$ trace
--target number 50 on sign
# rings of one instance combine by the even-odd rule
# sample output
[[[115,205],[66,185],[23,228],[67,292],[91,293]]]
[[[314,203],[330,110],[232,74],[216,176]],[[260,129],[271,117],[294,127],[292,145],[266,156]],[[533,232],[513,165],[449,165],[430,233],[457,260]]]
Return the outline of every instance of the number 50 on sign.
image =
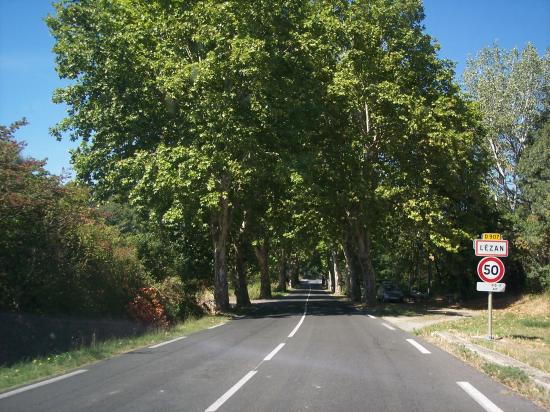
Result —
[[[484,282],[493,283],[500,281],[503,277],[505,273],[505,269],[504,265],[500,259],[496,257],[485,257],[478,262],[477,271],[478,275]]]

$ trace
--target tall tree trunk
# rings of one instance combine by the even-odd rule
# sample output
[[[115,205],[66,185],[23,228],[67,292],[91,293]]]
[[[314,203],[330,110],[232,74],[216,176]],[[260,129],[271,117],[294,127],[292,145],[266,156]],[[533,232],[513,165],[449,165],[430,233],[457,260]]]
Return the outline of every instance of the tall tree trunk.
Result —
[[[247,284],[247,280],[244,257],[242,239],[240,235],[233,245],[235,252],[235,266],[236,278],[234,282],[235,288],[235,292],[237,303],[237,307],[243,307],[248,306],[251,304],[248,292]]]
[[[271,290],[271,284],[268,263],[268,240],[269,239],[265,238],[260,245],[254,246],[255,255],[256,255],[260,269],[260,299],[269,299],[272,297]]]
[[[440,292],[441,290],[442,282],[441,273],[439,269],[438,261],[436,260],[434,260],[434,264],[436,271],[436,280],[437,288]]]
[[[427,289],[427,294],[428,298],[430,297],[431,293],[432,273],[432,260],[430,259],[428,259],[428,275],[427,284],[428,282]]]
[[[327,254],[327,259],[329,272],[328,281],[328,288],[333,294],[335,291],[335,275],[333,263],[330,254]]]
[[[286,285],[287,281],[286,277],[287,267],[287,263],[286,250],[282,249],[280,257],[278,264],[278,285],[277,289],[282,292],[286,292]]]
[[[336,294],[340,294],[342,293],[341,282],[341,276],[339,266],[339,260],[338,253],[334,250],[331,252],[333,268],[334,276],[334,293]]]
[[[348,267],[349,275],[349,281],[347,291],[348,297],[354,302],[359,302],[361,297],[361,293],[358,281],[359,279],[357,268],[356,258],[350,233],[346,233],[345,238],[343,243],[343,247],[345,259]]]
[[[363,292],[362,297],[362,301],[370,306],[376,305],[375,274],[371,259],[371,247],[368,233],[365,227],[361,224],[355,223],[354,225],[355,239],[357,243],[357,252],[362,273]]]
[[[220,199],[220,210],[213,215],[211,222],[211,232],[213,245],[214,259],[214,298],[217,311],[226,311],[230,308],[229,299],[227,273],[227,240],[231,217],[229,202],[225,196]]]
[[[348,252],[346,246],[342,243],[342,248],[344,256],[344,260],[346,268],[344,279],[345,290],[346,292],[346,296],[351,297],[350,291],[351,289],[351,257]]]

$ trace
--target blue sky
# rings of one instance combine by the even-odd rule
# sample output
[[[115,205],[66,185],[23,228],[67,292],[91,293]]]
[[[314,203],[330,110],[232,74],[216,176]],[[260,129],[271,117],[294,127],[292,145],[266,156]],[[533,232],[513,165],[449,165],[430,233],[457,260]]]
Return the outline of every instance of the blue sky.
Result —
[[[6,125],[25,116],[30,124],[19,131],[17,137],[28,142],[24,154],[40,159],[48,158],[47,169],[56,174],[60,173],[62,168],[70,169],[69,149],[77,144],[65,140],[58,142],[48,134],[48,129],[64,117],[65,107],[51,103],[52,90],[63,85],[54,71],[53,41],[43,21],[44,16],[53,11],[50,0],[0,0],[0,124]],[[440,56],[456,61],[458,74],[462,73],[467,58],[476,54],[478,50],[497,41],[500,46],[505,48],[522,47],[530,40],[542,54],[550,44],[550,0],[425,0],[426,32],[435,38],[441,45]]]

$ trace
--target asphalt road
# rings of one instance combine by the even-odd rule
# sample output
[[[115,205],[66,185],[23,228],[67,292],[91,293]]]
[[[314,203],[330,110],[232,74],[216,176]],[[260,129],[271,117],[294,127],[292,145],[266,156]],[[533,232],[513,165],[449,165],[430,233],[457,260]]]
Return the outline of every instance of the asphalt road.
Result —
[[[81,369],[75,373],[37,387],[23,387],[20,391],[0,394],[0,411],[305,411],[536,411],[537,407],[459,360],[414,336],[354,308],[322,291],[318,283],[303,283],[303,289],[281,300],[259,304],[251,315],[155,348],[140,349]]]

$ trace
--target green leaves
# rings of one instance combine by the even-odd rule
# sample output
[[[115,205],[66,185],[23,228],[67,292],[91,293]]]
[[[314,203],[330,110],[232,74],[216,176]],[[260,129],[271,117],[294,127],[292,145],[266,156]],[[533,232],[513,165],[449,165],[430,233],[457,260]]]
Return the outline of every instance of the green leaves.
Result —
[[[455,251],[472,226],[461,221],[469,212],[460,202],[464,197],[482,195],[483,153],[479,148],[477,114],[459,95],[449,63],[438,59],[434,42],[422,29],[423,12],[420,1],[258,1],[201,1],[90,0],[78,2],[61,2],[48,24],[55,38],[59,74],[73,82],[56,93],[55,100],[69,105],[68,117],[52,130],[57,137],[67,133],[83,142],[72,158],[79,178],[92,186],[97,197],[126,199],[157,223],[181,232],[208,229],[214,240],[216,282],[223,286],[225,243],[233,215],[248,221],[249,240],[267,240],[284,249],[293,245],[306,255],[307,249],[339,243],[351,223],[364,238],[369,232],[377,236],[396,226],[402,235],[416,237],[427,248]]]
[[[494,188],[495,193],[506,202],[509,210],[513,211],[521,197],[518,184],[518,163],[527,144],[529,135],[534,131],[544,109],[543,101],[547,98],[550,76],[550,54],[539,56],[534,46],[528,43],[522,51],[515,49],[509,51],[500,49],[496,44],[480,51],[477,56],[469,61],[464,76],[464,82],[469,96],[478,103],[482,117],[482,122],[487,132],[486,141],[487,148],[492,157]]]

